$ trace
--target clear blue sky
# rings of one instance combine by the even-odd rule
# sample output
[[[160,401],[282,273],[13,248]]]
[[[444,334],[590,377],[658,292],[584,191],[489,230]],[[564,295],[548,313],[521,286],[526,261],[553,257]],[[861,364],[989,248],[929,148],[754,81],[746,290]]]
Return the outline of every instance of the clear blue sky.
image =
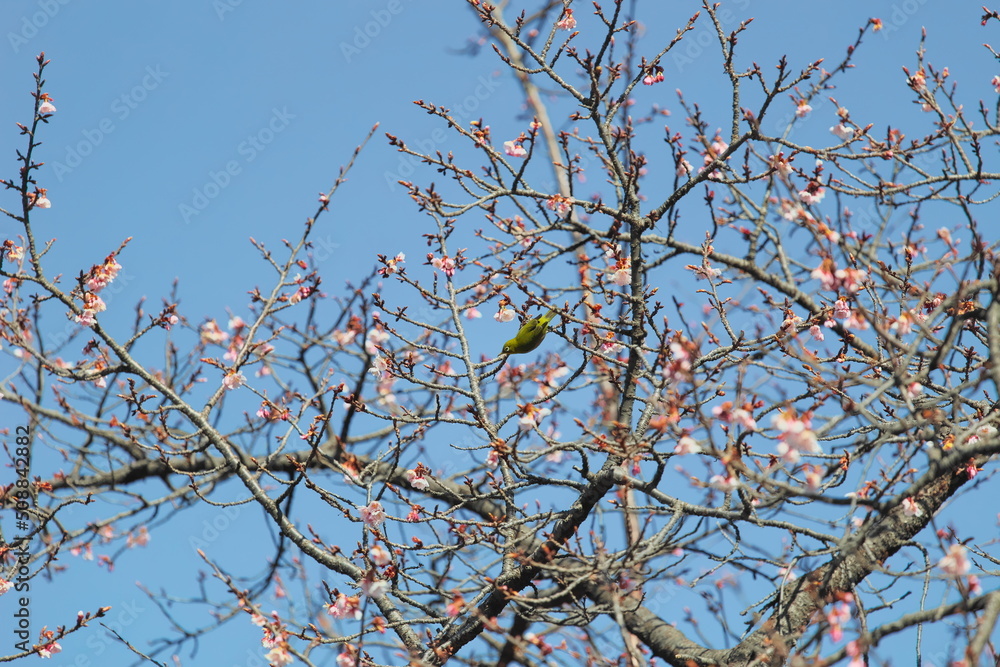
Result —
[[[385,130],[415,144],[430,139],[438,125],[411,103],[422,98],[491,124],[495,142],[514,137],[523,127],[520,90],[488,47],[474,57],[456,53],[480,35],[479,25],[463,2],[401,0],[289,3],[225,0],[197,2],[5,0],[0,61],[0,175],[15,175],[14,151],[24,146],[13,122],[30,122],[33,58],[42,50],[50,60],[46,90],[59,110],[42,132],[40,186],[47,187],[53,209],[34,212],[37,236],[59,240],[48,258],[49,271],[71,277],[102,259],[128,236],[135,238],[120,259],[124,271],[109,300],[108,321],[129,325],[132,305],[145,296],[154,307],[179,278],[183,312],[192,322],[246,312],[246,291],[271,279],[247,237],[270,243],[295,235],[352,151],[376,121],[382,124],[314,238],[327,253],[323,288],[329,292],[370,272],[376,253],[403,253],[422,262],[424,220],[394,181],[403,175],[399,155],[384,139]],[[835,64],[870,15],[880,16],[887,29],[868,38],[852,73],[834,94],[860,125],[875,121],[881,127],[913,116],[885,92],[902,95],[900,65],[914,66],[921,26],[928,26],[929,59],[939,67],[946,66],[970,100],[994,95],[988,81],[1000,69],[983,50],[982,42],[1000,42],[996,27],[979,28],[980,3],[895,2],[877,4],[852,0],[835,4],[744,0],[727,4],[734,22],[754,15],[756,22],[740,40],[741,66],[754,59],[768,73],[783,53],[794,69],[820,58]],[[191,572],[197,561],[186,538],[191,526],[152,529],[152,545],[120,555],[114,574],[65,554],[60,559],[71,571],[50,586],[39,580],[33,600],[34,628],[73,623],[76,610],[106,603],[139,647],[166,631],[167,623],[134,583],[182,597],[196,592]],[[678,86],[722,128],[728,120],[728,99],[715,45],[702,22],[680,58],[667,59],[666,84],[636,92],[644,105],[656,103],[676,111],[669,124],[684,123],[673,92]],[[181,656],[185,664],[252,664],[246,654],[261,655],[258,629],[240,624],[202,645],[196,659]],[[129,656],[98,627],[65,641],[53,665],[126,664]],[[656,51],[697,7],[695,3],[643,2],[648,55]],[[232,558],[271,538],[239,530],[241,520],[259,527],[256,510],[244,506],[239,517],[227,517],[218,555]],[[818,144],[831,141],[826,129],[836,121],[830,104],[803,127]],[[418,167],[411,177],[426,184],[442,177]],[[16,410],[0,404],[2,424],[20,421]],[[185,571],[150,567],[150,561],[190,564]],[[0,618],[7,618],[8,599],[0,598]],[[589,12],[589,3],[576,3],[578,16]],[[207,512],[195,521],[219,519]],[[497,348],[507,329],[494,335]],[[0,654],[10,651],[5,635]],[[691,9],[663,9],[676,3]]]

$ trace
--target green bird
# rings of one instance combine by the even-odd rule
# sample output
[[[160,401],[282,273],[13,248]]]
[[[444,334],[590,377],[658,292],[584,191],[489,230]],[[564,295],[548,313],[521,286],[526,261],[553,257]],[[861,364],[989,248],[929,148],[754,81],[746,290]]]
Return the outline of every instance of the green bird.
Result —
[[[513,354],[526,353],[532,351],[538,347],[544,338],[548,330],[548,323],[560,313],[558,311],[550,309],[546,314],[526,321],[521,327],[516,336],[504,344],[501,354]]]

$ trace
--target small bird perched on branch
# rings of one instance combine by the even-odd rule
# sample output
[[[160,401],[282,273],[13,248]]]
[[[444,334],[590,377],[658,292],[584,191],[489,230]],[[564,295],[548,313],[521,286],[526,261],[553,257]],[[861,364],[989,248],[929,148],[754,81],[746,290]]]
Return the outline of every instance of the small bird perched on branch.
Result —
[[[509,355],[530,352],[538,347],[546,335],[550,321],[560,313],[551,308],[546,314],[526,321],[521,327],[516,336],[505,343],[501,353]]]

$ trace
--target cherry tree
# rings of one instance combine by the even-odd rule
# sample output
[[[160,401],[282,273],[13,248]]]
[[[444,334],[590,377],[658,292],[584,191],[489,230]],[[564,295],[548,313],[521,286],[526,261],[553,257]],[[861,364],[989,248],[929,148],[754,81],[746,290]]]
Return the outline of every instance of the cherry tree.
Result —
[[[148,591],[165,618],[161,640],[129,649],[154,662],[228,624],[256,624],[270,664],[484,664],[859,665],[903,654],[970,665],[997,657],[997,496],[988,489],[999,438],[1000,282],[995,226],[985,222],[1000,174],[991,168],[1000,104],[965,97],[922,48],[892,85],[899,102],[922,109],[923,128],[906,133],[887,119],[855,118],[836,90],[883,21],[863,24],[839,62],[757,64],[737,49],[752,20],[725,27],[718,6],[706,3],[665,44],[646,40],[627,2],[545,2],[521,9],[468,0],[490,51],[520,87],[526,107],[517,132],[496,136],[505,119],[460,120],[430,100],[415,103],[449,134],[448,150],[427,150],[400,131],[385,134],[392,147],[422,165],[404,185],[421,231],[380,255],[370,274],[339,290],[325,286],[309,245],[318,224],[340,225],[335,199],[362,145],[283,248],[255,243],[268,276],[227,322],[184,311],[175,292],[154,309],[137,304],[131,332],[108,329],[102,292],[129,260],[127,238],[71,276],[53,276],[44,261],[51,244],[33,224],[50,205],[40,140],[58,115],[39,55],[32,122],[23,123],[18,177],[7,179],[0,315],[6,368],[0,396],[25,418],[6,445],[13,475],[1,498],[19,522],[4,529],[0,589],[13,596],[17,579],[71,576],[73,554],[97,554],[107,565],[146,545],[164,523],[195,526],[198,512],[258,508],[260,574],[247,581],[208,539],[193,542],[210,576],[187,602],[213,608],[214,622],[196,621],[164,593]],[[670,65],[697,29],[709,31],[731,106],[711,111],[669,87]],[[92,608],[48,626],[9,657],[64,651],[109,611],[98,590]],[[479,333],[506,340],[526,318],[557,310],[545,341],[531,353],[498,356]],[[793,140],[821,102],[829,112],[824,145]]]

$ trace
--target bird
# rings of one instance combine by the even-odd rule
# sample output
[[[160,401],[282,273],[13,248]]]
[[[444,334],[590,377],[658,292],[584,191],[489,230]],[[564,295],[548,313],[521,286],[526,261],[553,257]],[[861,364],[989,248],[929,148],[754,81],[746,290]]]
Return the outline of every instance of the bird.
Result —
[[[549,322],[560,313],[556,310],[550,309],[546,314],[530,319],[523,324],[515,337],[505,343],[501,353],[507,355],[525,353],[532,351],[538,347],[547,333]]]

